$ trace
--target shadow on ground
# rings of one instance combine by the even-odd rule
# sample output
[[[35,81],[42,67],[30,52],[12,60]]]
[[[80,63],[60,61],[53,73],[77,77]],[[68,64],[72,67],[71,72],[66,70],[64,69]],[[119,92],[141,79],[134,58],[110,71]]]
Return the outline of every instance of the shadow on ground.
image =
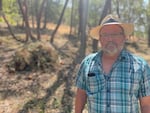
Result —
[[[63,84],[65,85],[64,91],[61,101],[61,113],[71,113],[73,108],[73,99],[74,93],[71,88],[74,84],[74,74],[73,74],[75,70],[76,66],[77,57],[72,61],[73,62],[63,68],[59,71],[58,70],[57,76],[58,76],[57,80],[53,83],[53,85],[48,88],[47,87],[46,94],[44,97],[40,98],[36,98],[32,99],[25,103],[23,107],[17,112],[20,113],[27,113],[32,109],[38,106],[40,106],[41,113],[47,113],[45,112],[46,108],[46,105],[58,88]],[[62,54],[68,56],[67,54],[62,51],[54,45],[53,45],[57,51]]]

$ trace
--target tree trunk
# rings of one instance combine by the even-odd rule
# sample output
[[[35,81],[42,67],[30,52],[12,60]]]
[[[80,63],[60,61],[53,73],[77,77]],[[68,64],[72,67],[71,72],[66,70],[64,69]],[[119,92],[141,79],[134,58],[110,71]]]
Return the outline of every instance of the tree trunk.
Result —
[[[66,0],[65,3],[65,5],[64,6],[61,14],[57,25],[51,36],[50,43],[53,43],[54,39],[54,37],[61,23],[65,10],[67,6],[69,0]]]
[[[17,39],[14,33],[13,32],[11,27],[4,13],[3,12],[2,4],[2,0],[0,0],[0,12],[2,16],[2,17],[7,25],[8,27],[8,29],[13,38],[18,41],[23,42],[24,42],[24,41]]]
[[[39,13],[37,15],[37,37],[39,41],[41,39],[40,34],[40,25],[41,21],[42,13],[46,4],[47,4],[48,0],[43,0],[43,1],[39,10]]]
[[[31,19],[32,17],[32,28],[35,28],[35,24],[34,13],[33,12],[34,8],[32,7],[31,8],[32,12],[31,17],[32,15]],[[33,5],[34,1],[33,3],[33,0],[31,0],[31,5]]]
[[[23,5],[22,6],[21,0],[18,0],[18,3],[23,17],[24,22],[25,20],[26,34],[26,39],[28,42],[29,38],[30,37],[32,41],[35,41],[35,38],[32,36],[31,31],[28,20],[28,16],[27,5],[27,1],[25,0],[23,1]]]
[[[5,22],[6,23],[11,34],[14,39],[17,39],[14,34],[8,21],[4,13],[2,11],[2,16]]]
[[[41,28],[46,29],[47,25],[46,27],[48,18],[49,11],[48,6],[49,8],[52,1],[51,0],[47,0],[47,3],[45,7],[44,14],[44,20],[43,27]]]
[[[41,28],[46,29],[47,21],[48,8],[48,3],[47,3],[45,8],[44,15],[44,20],[43,27]]]
[[[150,22],[149,24],[150,17],[150,13],[147,13],[147,17],[148,23],[147,21],[148,25],[148,46],[150,49]],[[150,7],[150,0],[148,2],[148,7]],[[149,9],[148,11],[150,11]]]
[[[79,62],[85,57],[86,51],[86,42],[87,38],[86,33],[87,20],[88,16],[88,7],[89,1],[87,0],[80,0],[79,7],[79,13],[80,17],[79,15],[80,23],[79,32],[80,42],[79,57]]]
[[[150,47],[150,25],[149,23],[148,30],[148,47]]]
[[[13,32],[11,27],[4,13],[2,11],[1,14],[4,20],[8,27],[8,29],[13,38],[17,41],[21,42],[25,42],[27,41],[23,41],[18,39],[17,38]]]
[[[116,2],[117,6],[117,9],[116,9],[118,17],[120,18],[119,5],[119,0],[116,0],[117,4]]]
[[[106,0],[105,3],[104,8],[102,12],[101,19],[100,17],[99,24],[100,24],[102,20],[107,14],[111,13],[111,0]],[[93,39],[92,48],[93,48],[93,52],[96,52],[98,49],[98,40]]]
[[[72,3],[71,14],[70,27],[70,36],[72,34],[73,24],[74,12],[74,0],[72,0]]]
[[[2,0],[0,0],[0,11],[2,11]]]

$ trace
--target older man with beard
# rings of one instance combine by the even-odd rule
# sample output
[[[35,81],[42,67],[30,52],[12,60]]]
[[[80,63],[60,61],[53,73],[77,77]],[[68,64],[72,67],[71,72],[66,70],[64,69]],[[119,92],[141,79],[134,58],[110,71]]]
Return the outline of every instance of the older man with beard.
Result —
[[[132,24],[126,23],[122,23],[116,16],[112,15],[107,15],[104,19],[100,25],[92,29],[90,34],[94,38],[100,41],[101,45],[101,51],[88,55],[82,62],[79,70],[77,76],[76,82],[77,90],[75,104],[75,113],[82,113],[82,112],[87,101],[88,105],[88,112],[91,113],[139,113],[141,110],[141,113],[150,113],[150,68],[148,64],[144,59],[133,54],[124,49],[124,45],[126,40],[128,36],[132,34],[134,28]],[[138,106],[140,102],[140,107]]]

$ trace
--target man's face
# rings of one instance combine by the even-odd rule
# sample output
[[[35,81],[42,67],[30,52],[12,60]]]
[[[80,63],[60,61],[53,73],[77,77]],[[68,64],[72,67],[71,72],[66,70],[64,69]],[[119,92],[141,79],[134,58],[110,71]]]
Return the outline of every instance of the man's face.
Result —
[[[99,33],[100,38],[99,38],[102,48],[103,52],[109,55],[114,55],[120,53],[121,50],[123,49],[125,40],[126,40],[125,37],[123,29],[118,25],[106,25],[104,26],[103,26]]]

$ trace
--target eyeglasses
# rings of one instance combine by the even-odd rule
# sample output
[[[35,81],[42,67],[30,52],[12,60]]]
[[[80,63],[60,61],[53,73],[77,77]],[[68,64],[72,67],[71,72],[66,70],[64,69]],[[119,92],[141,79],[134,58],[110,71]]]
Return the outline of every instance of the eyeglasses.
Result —
[[[119,37],[124,35],[125,34],[121,32],[119,33],[114,33],[110,34],[104,33],[105,34],[100,34],[100,37],[105,38],[111,37],[112,38],[119,38]]]

